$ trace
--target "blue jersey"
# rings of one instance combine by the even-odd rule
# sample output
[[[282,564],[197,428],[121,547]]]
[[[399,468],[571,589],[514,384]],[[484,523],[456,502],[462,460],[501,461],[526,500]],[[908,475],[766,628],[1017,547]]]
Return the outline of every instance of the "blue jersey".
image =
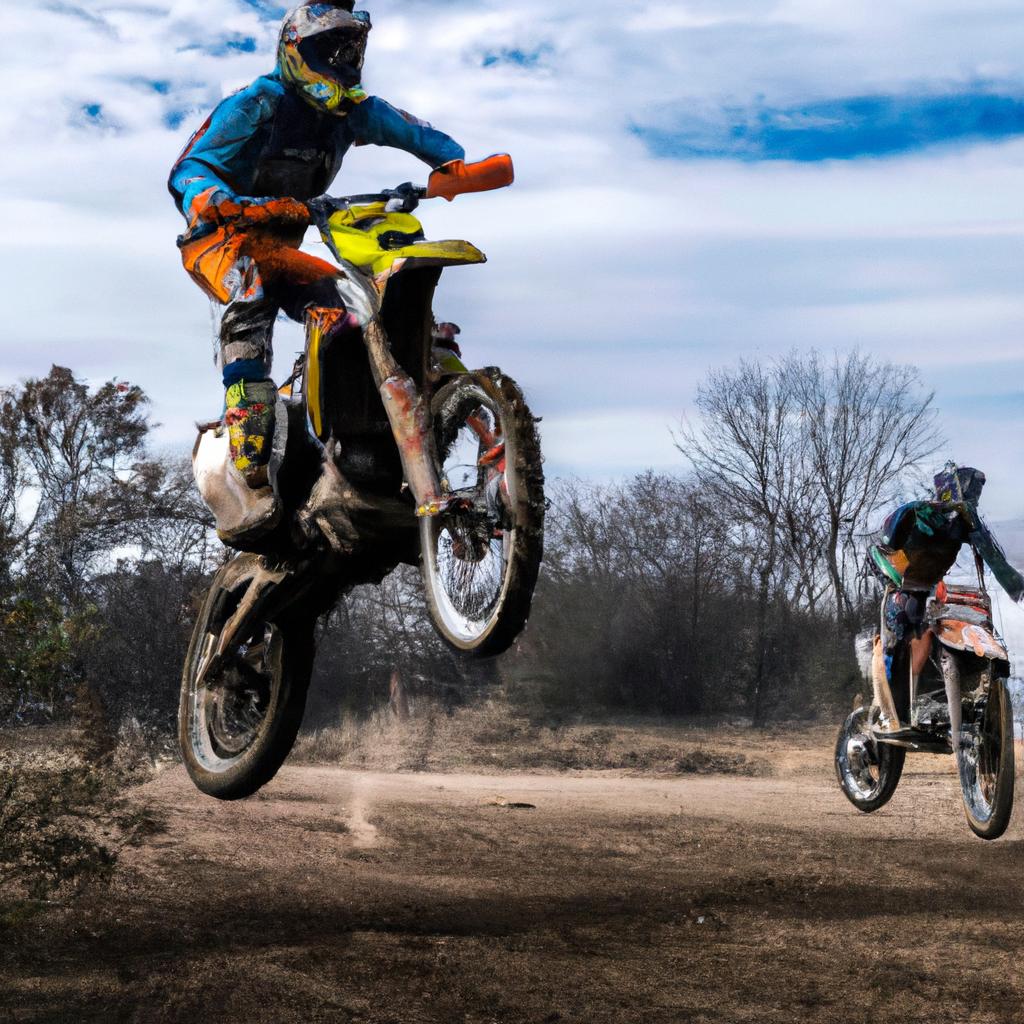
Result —
[[[930,591],[945,575],[955,561],[962,545],[967,542],[981,558],[1012,599],[1018,602],[1024,600],[1024,576],[1009,563],[1004,552],[972,504],[918,500],[903,504],[887,517],[877,543],[870,546],[869,553],[873,566],[886,578],[905,590]]]
[[[256,79],[252,84],[222,101],[188,143],[172,169],[168,185],[178,207],[190,223],[193,218],[193,201],[213,188],[227,197],[292,197],[303,201],[325,192],[337,174],[350,146],[370,143],[404,149],[433,167],[464,157],[464,150],[452,138],[373,95],[351,105],[345,114],[324,112],[307,102],[274,72]]]

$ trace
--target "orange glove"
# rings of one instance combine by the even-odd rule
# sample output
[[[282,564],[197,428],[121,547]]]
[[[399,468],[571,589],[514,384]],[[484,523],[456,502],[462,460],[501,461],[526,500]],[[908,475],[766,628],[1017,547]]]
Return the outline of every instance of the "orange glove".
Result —
[[[214,189],[199,195],[193,205],[194,222],[200,220],[221,224],[231,221],[242,221],[248,224],[275,222],[286,224],[309,224],[310,214],[306,205],[291,197],[269,198],[229,197],[224,192]]]
[[[507,154],[496,154],[483,160],[467,164],[462,160],[455,160],[444,164],[434,170],[429,177],[426,194],[427,198],[442,197],[449,201],[459,194],[497,189],[513,184],[514,172],[511,157]]]

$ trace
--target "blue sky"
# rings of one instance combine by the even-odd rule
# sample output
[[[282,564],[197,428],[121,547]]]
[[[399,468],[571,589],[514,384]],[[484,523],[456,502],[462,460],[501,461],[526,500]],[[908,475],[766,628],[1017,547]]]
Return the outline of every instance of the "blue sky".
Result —
[[[446,273],[438,298],[438,314],[461,323],[467,356],[478,365],[499,363],[524,384],[542,421],[549,472],[607,478],[647,467],[683,469],[670,435],[706,371],[753,354],[769,359],[794,347],[852,348],[918,366],[936,396],[950,456],[985,468],[992,518],[1024,516],[1024,260],[1024,4],[1011,2],[743,0],[660,3],[515,0],[366,0],[374,21],[366,72],[366,87],[450,132],[475,156],[507,149],[516,157],[515,188],[421,209],[428,234],[470,238],[490,256],[489,265]],[[96,380],[113,375],[140,382],[152,396],[162,444],[187,451],[193,421],[208,418],[220,402],[206,301],[181,270],[173,240],[181,225],[165,190],[166,172],[190,132],[219,99],[270,68],[281,6],[264,0],[30,0],[6,12],[0,51],[0,146],[4,324],[0,384],[43,372],[57,360]],[[350,156],[334,190],[355,193],[425,175],[426,169],[404,154],[367,147]],[[286,325],[276,343],[281,369],[301,340]]]
[[[957,90],[929,93],[864,95],[818,99],[786,107],[772,107],[762,102],[738,107],[724,105],[704,115],[690,111],[685,104],[675,104],[655,118],[654,124],[637,121],[631,126],[653,155],[677,159],[720,158],[750,161],[781,160],[808,162],[894,156],[937,147],[1001,141],[1024,134],[1024,102],[1014,94],[1012,85],[989,84],[990,92],[967,86]]]

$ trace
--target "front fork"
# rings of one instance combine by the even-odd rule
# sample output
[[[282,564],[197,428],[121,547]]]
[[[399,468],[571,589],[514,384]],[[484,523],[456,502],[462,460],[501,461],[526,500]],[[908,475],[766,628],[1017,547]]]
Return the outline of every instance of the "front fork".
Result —
[[[370,359],[371,371],[382,398],[398,448],[405,478],[416,501],[416,515],[420,517],[436,515],[447,507],[448,499],[444,496],[437,469],[439,462],[428,406],[410,375],[395,360],[382,327],[376,318],[363,329],[363,337]]]
[[[872,663],[873,705],[879,709],[879,724],[881,732],[897,732],[900,728],[900,722],[886,671],[883,643],[881,636],[876,636],[873,643]]]
[[[417,517],[437,515],[448,507],[450,500],[444,493],[438,473],[439,460],[427,405],[412,378],[395,359],[378,317],[374,316],[361,326],[341,310],[327,308],[312,308],[307,311],[307,388],[311,425],[318,437],[322,437],[323,425],[320,418],[319,382],[319,352],[321,344],[335,331],[351,327],[359,329],[368,354],[372,376],[381,396],[398,449],[405,479],[415,499]]]

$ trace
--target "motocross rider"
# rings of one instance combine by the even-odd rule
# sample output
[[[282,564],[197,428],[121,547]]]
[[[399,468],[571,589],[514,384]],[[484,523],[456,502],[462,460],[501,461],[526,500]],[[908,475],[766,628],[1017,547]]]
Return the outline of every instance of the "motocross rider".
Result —
[[[303,3],[284,17],[274,71],[222,101],[189,141],[171,171],[168,186],[189,227],[178,240],[184,267],[196,282],[222,309],[219,334],[219,361],[226,390],[224,421],[228,428],[231,460],[251,488],[266,485],[277,391],[271,377],[273,323],[279,310],[299,322],[307,316],[325,316],[332,330],[356,329],[367,320],[357,309],[346,310],[337,282],[344,276],[335,266],[298,250],[310,217],[304,201],[324,193],[338,172],[349,146],[370,143],[404,149],[435,169],[434,174],[461,174],[464,149],[447,135],[364,91],[360,83],[370,19],[365,11],[353,11],[353,0]]]
[[[905,660],[909,651],[917,673],[929,646],[919,642],[924,632],[924,617],[927,598],[954,563],[964,542],[969,544],[1016,603],[1024,599],[1024,576],[1009,564],[1005,555],[981,518],[977,506],[986,478],[982,471],[968,467],[958,467],[950,461],[934,478],[935,500],[916,500],[901,505],[886,518],[877,542],[869,548],[869,567],[887,584],[882,602],[880,637],[875,641],[874,673],[876,694],[887,695],[895,678],[901,683],[907,674]],[[900,727],[892,700],[881,699],[881,729],[892,732]],[[901,668],[894,672],[894,663]]]

